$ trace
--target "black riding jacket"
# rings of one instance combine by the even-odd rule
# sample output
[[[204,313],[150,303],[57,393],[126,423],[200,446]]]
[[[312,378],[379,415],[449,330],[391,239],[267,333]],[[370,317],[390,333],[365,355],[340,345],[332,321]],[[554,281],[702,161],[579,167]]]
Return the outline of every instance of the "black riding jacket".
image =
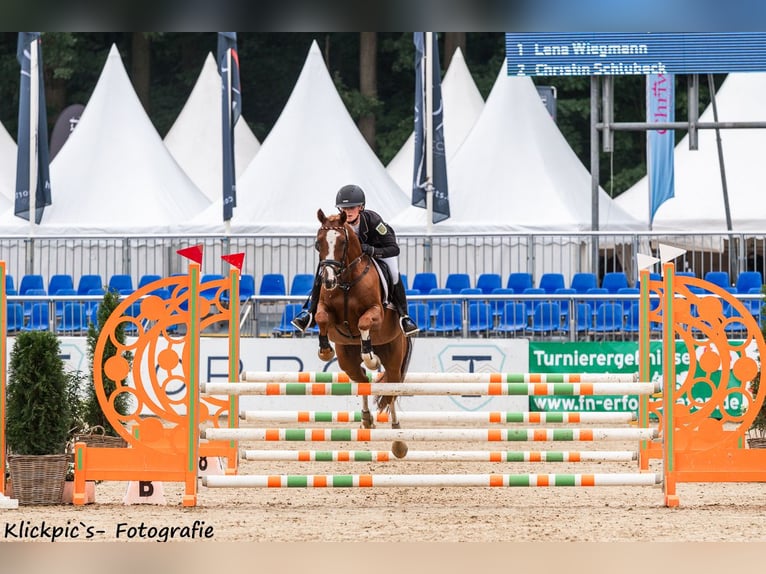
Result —
[[[359,224],[358,236],[362,244],[366,244],[374,247],[374,252],[373,256],[376,258],[386,258],[398,256],[400,252],[394,231],[389,225],[384,222],[379,214],[370,210],[365,209],[360,213],[358,222]]]

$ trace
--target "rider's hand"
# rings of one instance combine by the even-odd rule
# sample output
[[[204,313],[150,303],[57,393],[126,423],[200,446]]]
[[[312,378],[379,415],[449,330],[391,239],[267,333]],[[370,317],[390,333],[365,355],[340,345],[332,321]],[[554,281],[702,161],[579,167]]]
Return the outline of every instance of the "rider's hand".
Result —
[[[372,257],[374,257],[375,253],[375,248],[372,246],[367,244],[363,244],[361,245],[363,253],[365,253]]]

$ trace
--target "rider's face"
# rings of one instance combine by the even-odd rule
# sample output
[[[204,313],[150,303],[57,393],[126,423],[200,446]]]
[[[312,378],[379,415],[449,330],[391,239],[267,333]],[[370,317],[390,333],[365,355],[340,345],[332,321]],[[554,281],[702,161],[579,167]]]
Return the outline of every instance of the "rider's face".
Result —
[[[349,224],[354,224],[357,220],[361,211],[361,206],[350,206],[346,207],[343,207],[340,209],[346,213],[347,220]]]

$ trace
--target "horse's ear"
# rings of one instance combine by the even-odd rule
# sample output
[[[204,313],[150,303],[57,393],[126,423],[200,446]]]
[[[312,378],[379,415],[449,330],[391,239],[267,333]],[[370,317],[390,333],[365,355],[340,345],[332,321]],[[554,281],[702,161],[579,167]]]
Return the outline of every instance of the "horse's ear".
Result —
[[[340,215],[340,225],[344,225],[346,223],[347,219],[347,215],[345,211],[341,210]]]
[[[324,224],[326,220],[326,217],[322,209],[320,208],[317,213],[318,221],[319,219],[320,223]]]

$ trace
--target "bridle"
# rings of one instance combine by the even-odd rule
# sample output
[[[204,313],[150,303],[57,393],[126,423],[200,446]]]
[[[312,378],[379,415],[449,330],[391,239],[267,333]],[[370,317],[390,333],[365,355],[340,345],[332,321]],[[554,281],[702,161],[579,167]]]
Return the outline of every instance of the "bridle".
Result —
[[[320,261],[318,271],[322,277],[325,288],[329,291],[339,287],[347,293],[354,285],[360,281],[369,270],[371,265],[371,259],[367,255],[367,263],[362,271],[354,277],[351,272],[366,254],[363,253],[350,262],[345,264],[348,256],[349,234],[349,230],[347,226],[333,226],[323,225],[319,231],[335,231],[342,232],[344,238],[342,255],[340,260],[332,259],[325,259]],[[332,272],[329,277],[325,271],[328,267]],[[349,279],[343,280],[344,275],[349,275]]]
[[[327,291],[331,291],[338,287],[344,292],[344,314],[343,323],[347,332],[338,331],[345,336],[351,338],[359,337],[351,333],[348,317],[348,307],[349,291],[370,271],[372,258],[364,252],[347,264],[349,239],[349,228],[345,225],[338,226],[324,225],[320,228],[320,232],[325,231],[324,241],[326,241],[326,231],[342,232],[344,241],[342,255],[340,260],[332,259],[324,259],[319,262],[317,273],[322,277],[323,285]],[[366,256],[366,263],[362,271],[354,275],[353,270]],[[317,249],[321,240],[317,238]]]

